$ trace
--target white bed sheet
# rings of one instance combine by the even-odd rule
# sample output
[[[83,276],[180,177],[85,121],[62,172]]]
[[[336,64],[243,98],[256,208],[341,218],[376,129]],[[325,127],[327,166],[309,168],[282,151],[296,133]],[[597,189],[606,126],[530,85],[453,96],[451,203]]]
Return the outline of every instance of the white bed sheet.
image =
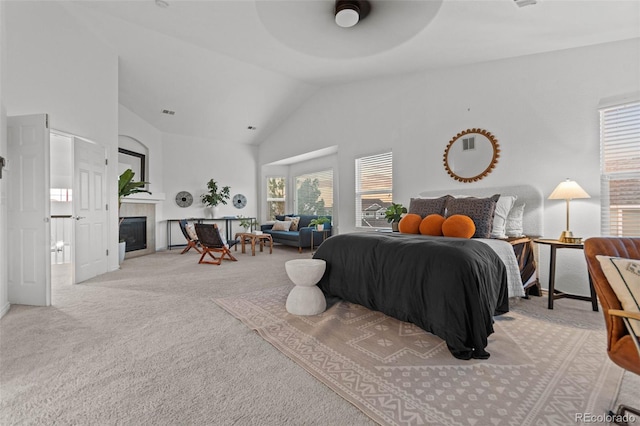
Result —
[[[496,239],[477,239],[486,244],[494,250],[502,260],[505,265],[507,271],[508,289],[509,298],[519,297],[523,297],[525,296],[523,284],[521,278],[519,267],[512,245],[508,242]]]

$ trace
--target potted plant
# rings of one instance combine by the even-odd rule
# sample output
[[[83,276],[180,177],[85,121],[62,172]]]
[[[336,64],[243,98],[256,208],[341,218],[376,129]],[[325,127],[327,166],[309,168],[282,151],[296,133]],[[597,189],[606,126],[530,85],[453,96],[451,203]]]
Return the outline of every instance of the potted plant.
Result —
[[[118,187],[118,203],[119,225],[121,224],[124,218],[120,216],[120,208],[122,203],[122,199],[133,194],[145,192],[150,194],[152,193],[143,187],[149,182],[133,181],[135,174],[131,169],[127,169],[119,176]],[[126,249],[126,245],[125,241],[119,241],[119,263],[121,263],[124,259]]]
[[[245,232],[247,232],[249,228],[252,224],[252,219],[243,217],[242,216],[238,216],[239,220],[240,218],[239,225],[240,227],[244,228]]]
[[[330,219],[326,217],[322,216],[319,216],[319,217],[310,221],[310,225],[312,226],[316,226],[317,231],[322,231],[324,228],[324,224],[329,223],[330,223]]]
[[[385,218],[388,222],[392,224],[392,229],[394,232],[398,232],[398,224],[401,219],[403,214],[407,213],[407,208],[402,205],[403,204],[397,203],[393,203],[385,210]]]
[[[230,198],[230,186],[225,186],[218,190],[218,184],[214,179],[210,179],[207,184],[208,189],[207,193],[201,195],[201,202],[212,209],[213,218],[217,216],[217,208],[219,204],[227,205],[227,200],[231,199]]]

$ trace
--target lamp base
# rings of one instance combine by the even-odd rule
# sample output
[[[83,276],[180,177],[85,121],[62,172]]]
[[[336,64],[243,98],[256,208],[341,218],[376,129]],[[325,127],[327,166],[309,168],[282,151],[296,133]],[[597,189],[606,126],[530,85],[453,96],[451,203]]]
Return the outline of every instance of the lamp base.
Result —
[[[568,242],[568,239],[574,239],[572,231],[566,230],[565,232],[564,230],[558,239],[558,241],[563,242]]]

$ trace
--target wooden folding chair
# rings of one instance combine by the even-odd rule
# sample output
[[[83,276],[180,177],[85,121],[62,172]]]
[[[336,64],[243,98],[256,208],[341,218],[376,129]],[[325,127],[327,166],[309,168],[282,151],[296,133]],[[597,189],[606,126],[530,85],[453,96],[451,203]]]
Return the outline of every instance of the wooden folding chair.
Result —
[[[193,239],[189,234],[187,229],[188,223],[185,219],[179,221],[180,228],[184,236],[187,241],[187,247],[180,254],[184,254],[192,248],[194,248],[198,253],[202,253],[199,247],[199,239]]]
[[[219,265],[226,256],[228,260],[237,261],[237,259],[233,256],[229,250],[230,246],[234,245],[236,241],[232,241],[227,244],[224,243],[222,239],[218,228],[216,224],[195,224],[195,229],[201,246],[203,250],[199,263],[203,263]],[[210,261],[203,260],[207,254],[214,260]],[[216,258],[213,253],[221,253],[220,257]]]

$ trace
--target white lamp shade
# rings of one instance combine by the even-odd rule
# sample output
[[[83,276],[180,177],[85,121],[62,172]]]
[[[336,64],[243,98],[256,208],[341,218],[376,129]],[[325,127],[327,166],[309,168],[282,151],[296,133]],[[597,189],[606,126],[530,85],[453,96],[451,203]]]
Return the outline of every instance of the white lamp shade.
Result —
[[[591,198],[587,192],[582,188],[573,180],[567,179],[559,184],[550,195],[547,199],[565,199],[563,200],[578,199]]]
[[[335,21],[338,26],[345,28],[351,27],[357,24],[359,20],[359,13],[355,10],[350,8],[346,8],[337,12],[335,16]]]

